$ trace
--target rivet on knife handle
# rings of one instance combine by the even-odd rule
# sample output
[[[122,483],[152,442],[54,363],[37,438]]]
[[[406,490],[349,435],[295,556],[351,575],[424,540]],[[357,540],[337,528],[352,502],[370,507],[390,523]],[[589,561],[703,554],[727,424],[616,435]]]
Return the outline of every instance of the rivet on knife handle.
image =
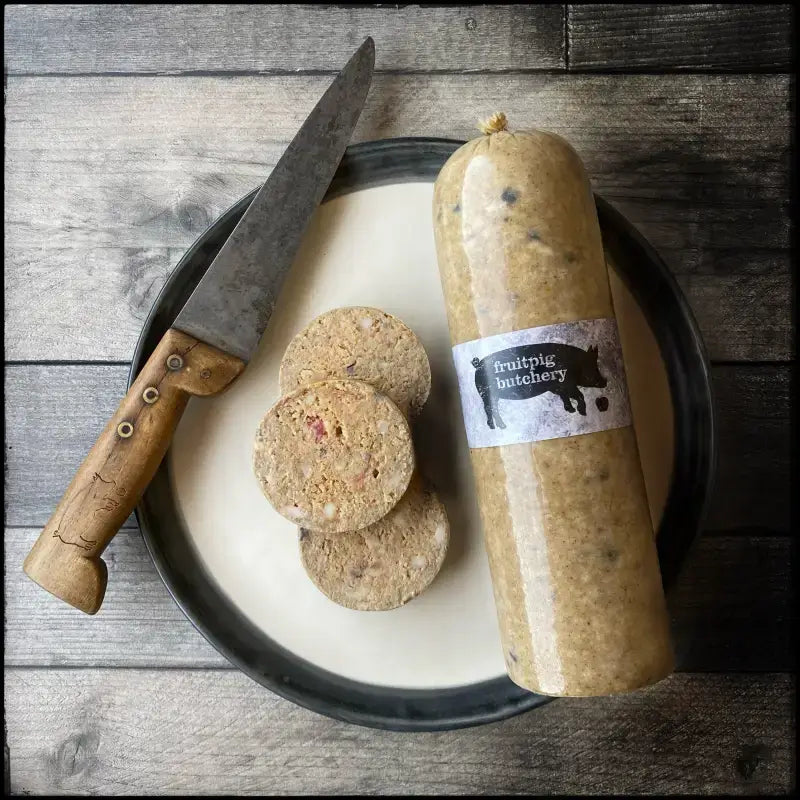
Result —
[[[212,395],[221,392],[243,371],[246,363],[173,328],[166,333],[79,469],[55,511],[24,562],[25,573],[46,590],[88,614],[94,614],[100,608],[107,585],[107,568],[100,555],[132,511],[164,456],[190,396]]]

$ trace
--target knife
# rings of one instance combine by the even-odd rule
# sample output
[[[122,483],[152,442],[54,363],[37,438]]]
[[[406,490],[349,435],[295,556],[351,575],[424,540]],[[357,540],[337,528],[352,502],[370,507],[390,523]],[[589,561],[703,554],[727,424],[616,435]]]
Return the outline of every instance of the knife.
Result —
[[[374,66],[374,42],[368,37],[329,87],[289,145],[169,329],[154,350],[115,413],[88,454],[23,564],[24,572],[45,590],[90,615],[99,611],[107,585],[107,567],[100,555],[134,508],[159,466],[190,396],[213,396],[228,388],[243,371],[260,341],[312,214],[322,200],[342,158],[366,100]]]

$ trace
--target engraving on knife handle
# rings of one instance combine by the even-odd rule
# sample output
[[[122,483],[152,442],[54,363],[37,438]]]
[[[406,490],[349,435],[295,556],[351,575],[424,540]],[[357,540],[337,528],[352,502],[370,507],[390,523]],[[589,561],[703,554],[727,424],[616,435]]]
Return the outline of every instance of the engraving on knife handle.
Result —
[[[58,538],[62,543],[76,547],[83,550],[90,551],[97,545],[97,539],[87,539],[79,533],[77,538],[69,533],[69,523],[73,514],[77,516],[81,515],[81,511],[88,502],[89,507],[95,506],[92,511],[92,517],[96,518],[98,514],[114,512],[120,505],[114,494],[122,498],[128,491],[123,487],[118,487],[115,480],[106,480],[96,471],[92,476],[90,484],[73,495],[60,517],[52,534],[52,538]]]

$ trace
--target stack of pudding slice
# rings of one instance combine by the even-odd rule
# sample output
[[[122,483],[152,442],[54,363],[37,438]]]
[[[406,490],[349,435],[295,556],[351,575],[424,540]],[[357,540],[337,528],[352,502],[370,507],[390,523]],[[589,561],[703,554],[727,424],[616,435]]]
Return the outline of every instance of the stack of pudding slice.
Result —
[[[337,604],[356,610],[388,610],[403,605],[424,591],[439,573],[449,543],[449,524],[444,506],[418,470],[409,423],[422,409],[430,393],[431,371],[427,355],[417,336],[399,319],[380,310],[366,307],[336,308],[316,318],[290,342],[280,366],[281,399],[266,413],[257,430],[254,452],[254,471],[264,494],[278,512],[298,525],[300,553],[305,571],[320,591]]]

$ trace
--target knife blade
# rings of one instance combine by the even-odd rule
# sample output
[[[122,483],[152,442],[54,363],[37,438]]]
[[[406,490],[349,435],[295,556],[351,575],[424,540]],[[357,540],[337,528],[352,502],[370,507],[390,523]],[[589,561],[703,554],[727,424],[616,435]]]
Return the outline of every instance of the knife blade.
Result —
[[[369,37],[350,59],[307,118],[231,233],[173,323],[153,352],[84,461],[23,564],[24,572],[44,589],[87,614],[98,612],[107,588],[107,568],[100,555],[131,512],[161,463],[190,396],[211,396],[225,390],[240,375],[258,345],[309,222],[333,178],[364,105],[374,69],[374,43]]]
[[[283,281],[291,265],[313,211],[320,203],[342,158],[366,99],[374,64],[374,43],[369,37],[356,52],[322,97],[288,147],[175,320],[174,327],[245,361],[249,360],[258,343],[270,317]]]

